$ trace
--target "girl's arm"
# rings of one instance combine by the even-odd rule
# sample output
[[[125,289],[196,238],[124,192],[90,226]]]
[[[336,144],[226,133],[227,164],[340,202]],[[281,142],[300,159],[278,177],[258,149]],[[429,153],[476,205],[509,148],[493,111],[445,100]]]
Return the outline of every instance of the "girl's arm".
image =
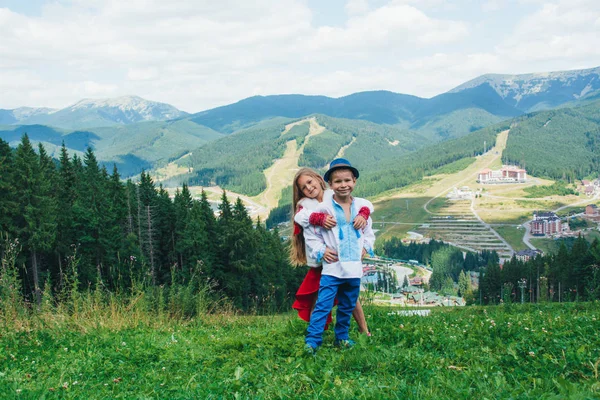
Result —
[[[362,229],[364,242],[363,247],[370,256],[374,256],[373,248],[374,246],[375,239],[375,235],[372,228],[372,219],[369,217],[367,221],[367,225]]]
[[[364,200],[360,203],[364,203],[359,210],[354,220],[353,225],[354,229],[358,230],[362,229],[367,225],[367,221],[371,213],[375,210],[371,202],[367,200],[361,199]]]
[[[300,206],[294,217],[294,221],[304,229],[307,229],[310,225],[323,227],[326,229],[332,229],[336,224],[335,218],[328,214],[323,212],[316,212]]]

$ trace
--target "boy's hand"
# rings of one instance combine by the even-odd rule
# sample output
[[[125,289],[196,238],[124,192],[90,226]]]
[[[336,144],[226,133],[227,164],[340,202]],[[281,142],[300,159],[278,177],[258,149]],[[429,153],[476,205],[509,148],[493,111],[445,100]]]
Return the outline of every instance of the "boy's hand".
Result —
[[[334,217],[330,215],[327,215],[323,223],[323,225],[322,227],[329,230],[336,226],[336,221]]]
[[[354,229],[359,230],[363,228],[367,225],[367,221],[363,216],[359,214],[360,215],[356,215],[353,225]]]
[[[328,247],[327,247],[323,256],[323,260],[330,264],[338,261],[338,259],[337,252],[334,250]]]

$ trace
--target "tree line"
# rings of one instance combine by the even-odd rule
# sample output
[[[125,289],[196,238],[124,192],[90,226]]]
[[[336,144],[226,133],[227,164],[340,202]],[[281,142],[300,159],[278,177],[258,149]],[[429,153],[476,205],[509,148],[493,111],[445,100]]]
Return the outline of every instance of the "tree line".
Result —
[[[514,256],[500,265],[498,254],[494,251],[483,251],[479,253],[463,252],[459,249],[439,241],[432,240],[428,243],[419,244],[412,242],[406,246],[396,237],[379,244],[377,248],[380,253],[388,257],[400,259],[414,259],[430,265],[433,271],[429,281],[429,289],[437,291],[445,295],[460,295],[467,298],[469,303],[493,304],[521,301],[521,295],[524,302],[557,301],[588,301],[600,299],[600,242],[596,239],[590,244],[580,235],[569,249],[563,241],[556,254],[539,255],[526,261],[521,261]],[[473,291],[469,271],[473,271],[478,289]]]
[[[210,285],[215,295],[224,296],[239,310],[277,310],[288,307],[305,271],[292,268],[287,258],[287,252],[277,230],[268,231],[259,220],[255,225],[240,199],[232,204],[223,192],[216,216],[204,192],[199,200],[193,199],[186,184],[177,190],[172,199],[163,186],[156,187],[149,174],[142,172],[138,182],[122,181],[116,166],[110,174],[99,164],[92,149],[88,148],[82,157],[69,154],[65,146],[61,148],[59,161],[52,159],[40,143],[36,151],[25,134],[15,150],[0,138],[0,258],[4,260],[12,253],[25,296],[30,302],[39,303],[44,289],[57,293],[64,289],[67,273],[76,272],[78,290],[100,289],[110,292],[126,291],[139,282],[149,289],[196,282]],[[2,263],[5,271],[10,263]]]

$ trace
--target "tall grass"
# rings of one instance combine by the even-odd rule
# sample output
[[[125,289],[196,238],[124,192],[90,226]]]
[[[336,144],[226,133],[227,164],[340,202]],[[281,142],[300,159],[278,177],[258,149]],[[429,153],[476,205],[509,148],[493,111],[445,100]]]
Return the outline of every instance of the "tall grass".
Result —
[[[75,251],[67,259],[67,267],[60,280],[62,285],[58,291],[53,291],[49,277],[45,282],[40,304],[33,304],[27,301],[20,290],[22,286],[16,261],[20,248],[18,241],[7,241],[2,253],[0,275],[0,328],[23,330],[39,328],[64,328],[84,331],[100,327],[114,329],[142,326],[160,326],[174,320],[183,321],[201,318],[212,314],[231,315],[236,313],[229,301],[214,290],[213,282],[199,274],[195,274],[185,281],[179,278],[175,267],[172,268],[171,281],[168,286],[152,286],[148,280],[133,275],[127,289],[107,291],[101,279],[92,287],[81,290],[78,275],[79,257]]]

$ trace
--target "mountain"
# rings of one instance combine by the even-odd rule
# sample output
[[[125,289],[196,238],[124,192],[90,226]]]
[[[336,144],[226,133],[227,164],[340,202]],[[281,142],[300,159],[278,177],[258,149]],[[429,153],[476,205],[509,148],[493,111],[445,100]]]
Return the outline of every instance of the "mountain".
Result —
[[[50,108],[41,108],[23,107],[18,108],[10,110],[0,109],[0,125],[4,125],[17,124],[21,121],[25,121],[30,118],[40,115],[46,115],[57,110]]]
[[[327,151],[309,148],[302,165],[319,166],[354,139],[347,152],[360,161],[364,153],[369,154],[365,162],[379,163],[384,157],[396,157],[436,143],[466,136],[483,128],[516,118],[528,118],[532,111],[550,108],[581,107],[600,99],[600,67],[593,69],[520,75],[485,75],[465,83],[450,91],[431,98],[425,98],[386,91],[366,91],[338,98],[294,94],[250,97],[232,104],[189,115],[167,104],[148,101],[136,96],[99,100],[83,100],[61,110],[28,108],[0,111],[0,137],[15,145],[25,131],[31,138],[51,146],[59,146],[63,141],[72,151],[84,151],[87,146],[93,147],[102,161],[121,163],[128,173],[156,166],[193,151],[189,167],[193,168],[196,182],[211,182],[222,183],[249,193],[260,192],[264,183],[256,184],[256,179],[285,149],[285,141],[279,140],[283,124],[313,115],[330,131],[311,142],[327,147]],[[249,160],[256,161],[256,166],[248,166]],[[397,141],[401,143],[398,147],[389,145]],[[370,142],[376,145],[372,148],[366,145]]]
[[[489,86],[509,105],[525,113],[558,107],[565,104],[590,97],[600,95],[600,67],[595,68],[556,72],[522,74],[518,75],[489,74],[481,76],[465,83],[453,89],[447,93],[458,93],[478,87]]]
[[[46,125],[66,129],[78,129],[124,125],[149,121],[165,121],[183,117],[189,115],[168,104],[150,101],[137,96],[125,96],[115,98],[94,100],[85,99],[65,108],[57,110],[51,109],[42,109],[20,108],[13,110],[0,110],[0,123],[5,124],[36,125]]]
[[[523,112],[505,103],[501,97],[491,88],[477,87],[457,93],[447,93],[428,99],[385,91],[376,91],[362,92],[339,98],[320,96],[288,95],[258,96],[242,100],[236,103],[195,114],[189,117],[190,120],[224,133],[231,133],[239,129],[248,127],[266,119],[280,116],[290,118],[297,118],[313,114],[320,114],[338,118],[364,120],[379,124],[397,125],[402,128],[418,130],[422,128],[441,138],[457,137],[513,116],[521,115]],[[473,114],[477,114],[476,120],[465,124],[444,124],[441,120],[448,116],[457,121]],[[433,120],[438,121],[437,125],[426,125]]]

